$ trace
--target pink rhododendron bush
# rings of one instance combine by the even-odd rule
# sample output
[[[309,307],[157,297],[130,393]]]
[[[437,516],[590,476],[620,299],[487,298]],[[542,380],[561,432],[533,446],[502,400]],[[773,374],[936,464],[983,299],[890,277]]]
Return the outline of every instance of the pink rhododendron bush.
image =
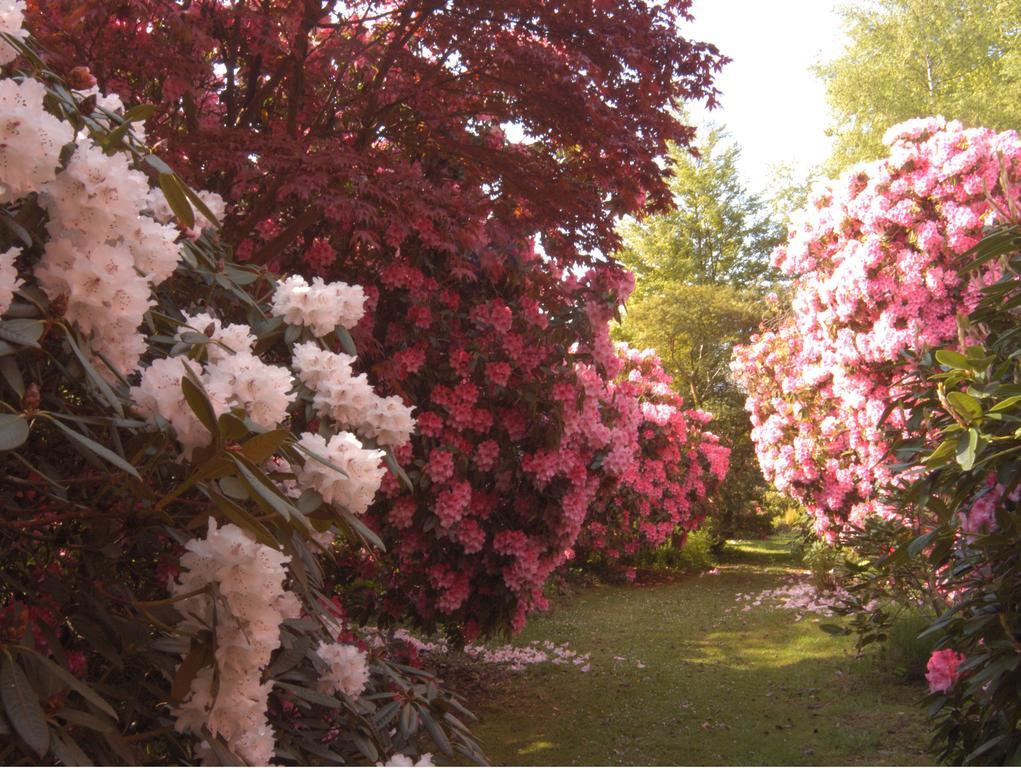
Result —
[[[413,258],[409,250],[381,272],[383,288],[371,305],[371,318],[353,332],[360,348],[378,351],[365,356],[381,381],[416,405],[417,429],[410,444],[395,452],[411,485],[388,478],[369,519],[387,546],[388,554],[352,565],[377,585],[351,596],[364,620],[397,621],[408,619],[430,631],[440,625],[465,638],[522,627],[529,612],[546,606],[541,590],[552,572],[565,561],[599,492],[611,492],[637,461],[637,401],[622,394],[614,404],[606,400],[608,384],[622,367],[609,338],[609,322],[633,285],[630,274],[610,264],[575,273],[555,270],[541,259],[530,242],[500,251],[491,248],[480,252],[480,280],[470,292],[445,288],[439,271],[425,269],[426,254]],[[453,268],[462,258],[431,252],[427,259]]]
[[[930,118],[897,125],[887,133],[888,158],[853,168],[817,190],[793,226],[789,242],[774,253],[774,264],[794,280],[791,313],[776,329],[765,331],[734,353],[733,372],[747,391],[755,445],[764,474],[777,488],[799,499],[816,519],[818,531],[834,533],[847,523],[858,525],[872,514],[896,514],[878,499],[892,481],[890,443],[912,430],[901,407],[887,408],[905,392],[901,382],[913,367],[904,354],[947,345],[957,338],[956,315],[977,305],[981,288],[999,278],[1000,267],[992,261],[976,272],[959,274],[986,225],[992,224],[1021,176],[1021,142],[1016,133],[963,128],[959,123]]]
[[[617,419],[631,425],[630,442],[616,442],[615,451],[603,458],[603,468],[613,468],[620,480],[612,490],[602,495],[593,508],[577,547],[581,559],[597,558],[608,563],[626,562],[630,556],[656,547],[699,526],[707,514],[710,497],[724,479],[728,468],[729,451],[707,427],[713,416],[702,411],[684,408],[683,400],[671,387],[672,381],[653,350],[638,351],[620,343],[616,349],[623,366],[603,394],[604,408],[617,411]]]
[[[149,148],[137,122],[148,113],[97,91],[88,70],[76,69],[67,84],[44,69],[21,25],[21,5],[0,14],[0,56],[9,76],[0,79],[0,395],[0,533],[4,555],[0,566],[0,745],[6,762],[266,764],[272,762],[429,764],[427,749],[476,760],[478,750],[462,722],[471,715],[428,674],[405,664],[407,654],[359,641],[324,582],[324,563],[344,553],[366,553],[379,542],[362,519],[415,427],[411,407],[399,396],[380,396],[365,374],[355,373],[355,348],[348,333],[365,313],[366,291],[350,283],[278,279],[261,268],[237,266],[216,239],[224,204],[217,196],[190,190]]]

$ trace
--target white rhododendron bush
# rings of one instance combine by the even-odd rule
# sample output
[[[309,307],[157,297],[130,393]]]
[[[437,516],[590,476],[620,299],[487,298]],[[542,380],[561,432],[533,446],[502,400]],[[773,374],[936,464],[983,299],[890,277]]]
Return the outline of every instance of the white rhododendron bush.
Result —
[[[406,664],[401,644],[363,642],[346,623],[342,606],[322,579],[322,561],[346,550],[368,558],[380,542],[360,520],[389,471],[404,477],[391,452],[407,443],[416,425],[411,408],[398,397],[381,398],[361,372],[349,331],[363,314],[366,296],[359,286],[286,278],[235,264],[216,238],[223,200],[188,188],[148,147],[139,125],[149,112],[98,92],[88,71],[79,67],[65,83],[46,70],[21,25],[21,5],[4,3],[0,30],[0,328],[0,537],[0,746],[5,762],[269,764],[363,763],[428,764],[430,750],[474,761],[478,750],[464,724],[472,716],[428,674]]]

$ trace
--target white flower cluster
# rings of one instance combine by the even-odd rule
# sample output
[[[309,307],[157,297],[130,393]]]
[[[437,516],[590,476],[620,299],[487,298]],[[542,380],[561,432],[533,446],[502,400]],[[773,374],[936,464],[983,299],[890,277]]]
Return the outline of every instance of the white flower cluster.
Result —
[[[13,300],[14,293],[22,283],[18,278],[15,262],[19,252],[17,248],[12,248],[0,255],[0,317],[8,310]]]
[[[411,757],[398,753],[394,753],[385,763],[379,762],[375,766],[392,766],[396,768],[405,768],[430,767],[434,765],[431,753],[423,753],[417,762]]]
[[[24,0],[0,0],[0,32],[8,34],[20,40],[24,40],[27,36],[27,32],[23,28],[25,5]],[[0,65],[6,65],[15,59],[17,55],[16,49],[4,40],[0,40]]]
[[[20,83],[13,79],[0,80],[0,203],[9,203],[41,189],[43,185],[53,180],[56,176],[61,148],[75,137],[71,124],[60,121],[44,109],[43,100],[46,93],[45,87],[36,80],[26,79]],[[0,61],[3,57],[3,47],[13,51],[5,42],[0,42]],[[0,11],[0,25],[6,21],[7,15]]]
[[[139,385],[132,387],[130,392],[137,412],[158,426],[157,417],[169,423],[174,429],[185,455],[190,457],[192,449],[209,444],[212,436],[198,420],[182,394],[181,381],[189,366],[204,388],[217,417],[234,409],[241,409],[252,422],[263,429],[274,429],[286,420],[288,408],[296,396],[292,391],[294,380],[287,368],[266,364],[251,351],[255,340],[248,326],[239,324],[224,325],[207,313],[186,317],[186,324],[200,333],[211,327],[211,341],[207,346],[209,361],[206,365],[179,357],[155,359],[142,373]]]
[[[354,514],[362,514],[367,510],[380,486],[386,470],[380,463],[385,454],[381,451],[366,449],[355,436],[347,432],[340,432],[332,436],[329,441],[317,434],[302,433],[298,446],[315,455],[307,457],[303,466],[293,468],[299,484],[317,491],[327,503],[338,504]],[[344,475],[314,457],[321,457],[342,470]]]
[[[35,274],[51,299],[66,294],[68,301],[66,316],[92,337],[93,350],[104,355],[123,376],[135,370],[146,343],[138,330],[146,310],[152,305],[151,288],[167,279],[176,268],[179,258],[176,228],[162,224],[141,213],[148,200],[149,184],[144,174],[131,168],[124,152],[108,155],[91,140],[79,143],[65,170],[43,188],[41,199],[49,214],[48,232],[51,238]]]
[[[284,619],[300,617],[301,605],[294,593],[284,589],[288,556],[255,541],[248,533],[231,523],[219,529],[211,518],[206,538],[188,541],[186,554],[181,558],[182,574],[170,587],[172,594],[183,595],[213,586],[218,594],[197,594],[175,603],[184,618],[178,627],[192,634],[216,626],[215,677],[213,667],[204,667],[192,682],[189,696],[174,712],[177,730],[200,734],[204,725],[214,735],[222,735],[231,749],[252,765],[267,765],[273,756],[275,745],[274,732],[267,719],[267,702],[274,681],[261,682],[262,675],[274,650],[280,646],[280,626]]]
[[[355,358],[347,354],[325,351],[313,342],[306,342],[293,347],[294,367],[302,382],[313,391],[313,405],[320,416],[328,417],[341,427],[356,430],[364,436],[374,439],[380,446],[397,446],[408,442],[415,425],[411,409],[397,396],[382,398],[375,393],[365,374],[354,374],[352,368]]]
[[[316,337],[322,337],[334,331],[338,325],[351,330],[364,315],[365,294],[361,286],[354,286],[341,282],[326,283],[319,277],[314,278],[311,285],[301,276],[295,275],[282,280],[278,285],[272,298],[272,310],[275,315],[283,317],[288,324],[309,326]]]
[[[342,693],[352,698],[358,698],[364,690],[368,682],[369,672],[366,653],[355,646],[346,644],[321,642],[317,650],[317,655],[328,664],[329,670],[317,683],[318,689],[325,693]]]

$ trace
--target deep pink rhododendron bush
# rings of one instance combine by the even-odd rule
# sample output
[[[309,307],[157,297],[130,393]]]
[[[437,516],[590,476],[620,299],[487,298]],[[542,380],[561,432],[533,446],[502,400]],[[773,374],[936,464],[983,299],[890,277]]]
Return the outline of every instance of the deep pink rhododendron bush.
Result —
[[[1000,277],[995,261],[976,274],[960,275],[965,253],[979,242],[984,226],[992,224],[1021,181],[1021,141],[1013,130],[1004,134],[929,117],[895,126],[887,133],[888,158],[855,167],[814,191],[809,204],[794,223],[789,242],[774,253],[774,264],[793,279],[791,312],[778,328],[762,333],[736,352],[732,370],[747,390],[756,448],[765,476],[779,488],[801,500],[816,520],[818,531],[836,531],[845,523],[859,524],[871,514],[896,514],[879,501],[879,494],[892,482],[890,442],[905,435],[905,410],[891,405],[905,392],[899,385],[911,368],[902,353],[946,346],[957,338],[957,314],[976,306],[981,288]]]

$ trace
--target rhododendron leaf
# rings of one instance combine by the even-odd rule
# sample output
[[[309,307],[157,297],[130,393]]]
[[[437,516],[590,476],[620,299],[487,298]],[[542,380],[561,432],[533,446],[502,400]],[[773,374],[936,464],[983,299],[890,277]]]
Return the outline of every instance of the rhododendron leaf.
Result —
[[[200,384],[193,380],[192,375],[186,375],[181,378],[181,386],[182,392],[189,406],[202,425],[206,427],[212,435],[218,436],[217,419],[215,412]]]
[[[960,391],[948,392],[947,399],[957,413],[968,421],[973,421],[980,418],[983,414],[983,410],[979,401],[970,395]]]
[[[150,154],[144,157],[143,161],[148,164],[160,174],[174,175],[174,170],[164,161],[158,156]]]
[[[224,441],[234,441],[239,440],[250,432],[248,427],[243,420],[233,413],[227,412],[219,416],[217,423],[219,433]]]
[[[51,732],[51,738],[50,745],[54,755],[63,766],[91,766],[95,764],[63,728],[53,728]]]
[[[191,229],[195,224],[195,216],[184,190],[184,186],[174,173],[160,172],[159,177],[159,184],[169,206],[184,228]]]
[[[116,725],[113,721],[103,718],[92,713],[67,707],[65,707],[55,712],[55,717],[59,718],[70,724],[85,727],[98,732],[111,732],[116,730]]]
[[[370,764],[374,764],[379,758],[379,754],[374,744],[360,732],[356,731],[351,734],[352,740],[361,753],[367,760]]]
[[[9,451],[21,446],[28,438],[30,430],[26,417],[20,414],[0,414],[0,451]]]
[[[435,743],[444,754],[451,757],[453,753],[449,740],[441,727],[436,722],[426,706],[416,705],[422,723]]]
[[[179,181],[182,190],[190,202],[213,227],[219,229],[220,223],[216,215],[210,209],[197,193],[189,186]]]
[[[297,501],[298,508],[306,515],[311,515],[319,509],[324,503],[321,495],[313,489],[305,489]]]
[[[80,445],[93,454],[140,480],[142,479],[136,468],[123,458],[101,444],[61,423],[56,417],[48,420],[55,425]]]
[[[972,366],[966,356],[958,352],[951,350],[942,349],[935,352],[935,357],[937,361],[948,368],[970,370]]]
[[[237,500],[244,501],[249,499],[249,494],[244,484],[234,476],[226,476],[218,479],[218,484],[222,492],[229,497]]]
[[[341,709],[344,705],[338,698],[301,686],[277,680],[275,683],[275,687],[281,688],[311,703],[316,704],[334,709]]]
[[[243,766],[247,764],[239,757],[233,753],[223,741],[222,737],[218,735],[214,737],[211,735],[206,740],[212,750],[215,754],[217,759],[215,764],[226,766]]]
[[[338,508],[337,513],[342,523],[342,527],[348,528],[355,535],[351,537],[353,541],[359,541],[364,544],[369,545],[383,552],[386,551],[385,545],[378,535],[362,522],[357,515],[353,514],[346,509]]]
[[[49,749],[50,736],[43,711],[40,705],[38,696],[25,674],[9,653],[5,653],[0,671],[0,702],[4,707],[5,715],[15,731],[39,757],[43,757]]]
[[[64,327],[65,336],[69,346],[82,366],[89,378],[118,415],[124,417],[124,411],[121,402],[108,383],[95,369],[91,362],[81,349],[75,340],[73,332],[69,328]]]
[[[123,119],[125,123],[140,122],[147,120],[155,114],[156,110],[155,106],[151,104],[137,104],[128,109],[124,112]]]
[[[342,326],[337,326],[335,329],[335,333],[339,341],[344,352],[353,356],[357,356],[358,352],[355,343],[348,330]]]
[[[247,440],[241,445],[240,452],[254,463],[260,463],[265,461],[275,454],[285,443],[292,439],[292,433],[285,429],[279,429],[255,435]]]
[[[39,348],[38,341],[41,337],[45,329],[45,324],[42,320],[22,319],[14,319],[12,320],[0,321],[0,338],[24,347]]]
[[[32,238],[28,231],[23,227],[5,210],[0,210],[0,220],[26,247],[31,248],[33,244]]]
[[[190,345],[205,344],[209,344],[212,340],[202,333],[187,331],[180,334],[180,340]]]
[[[956,442],[956,459],[961,468],[967,471],[972,469],[975,462],[976,455],[976,451],[978,444],[978,432],[972,428],[958,438]]]
[[[407,473],[400,465],[393,454],[391,449],[387,448],[384,457],[386,463],[391,472],[398,477],[408,490],[414,491],[414,485],[410,477]]]
[[[170,694],[171,701],[179,702],[186,698],[190,691],[192,682],[202,667],[207,666],[214,661],[213,651],[211,643],[197,639],[192,639],[190,650],[181,663],[176,672],[172,684]]]
[[[269,511],[275,511],[286,520],[290,521],[295,518],[301,523],[304,530],[309,531],[311,527],[307,520],[297,508],[293,506],[276,485],[257,467],[249,463],[246,457],[231,453],[231,457],[243,480],[255,495],[255,501]]]
[[[232,522],[253,535],[259,543],[275,548],[278,546],[278,541],[268,529],[255,519],[242,507],[236,504],[227,498],[211,491],[210,497],[218,509]]]
[[[999,402],[990,408],[988,412],[1001,412],[1012,408],[1019,403],[1021,403],[1021,395],[1014,395]]]
[[[32,658],[69,688],[75,691],[85,699],[115,720],[118,716],[112,706],[93,689],[85,683],[74,676],[66,669],[35,650],[24,646],[18,646],[14,648],[20,653],[30,654]]]
[[[302,330],[302,326],[296,325],[288,325],[284,332],[284,343],[288,345],[294,344],[300,337]]]

